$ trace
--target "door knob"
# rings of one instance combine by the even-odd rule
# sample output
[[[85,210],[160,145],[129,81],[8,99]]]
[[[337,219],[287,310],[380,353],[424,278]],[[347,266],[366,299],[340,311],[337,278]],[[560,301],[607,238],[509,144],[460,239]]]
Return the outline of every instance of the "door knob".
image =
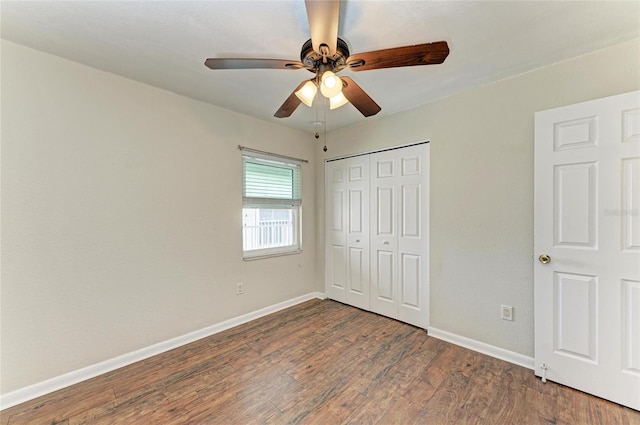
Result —
[[[541,254],[539,257],[539,261],[543,264],[547,264],[551,262],[551,257],[547,254]]]
[[[384,241],[383,243],[384,245],[388,245],[390,243],[388,241]]]
[[[358,243],[361,241],[358,239],[356,239],[355,242]]]

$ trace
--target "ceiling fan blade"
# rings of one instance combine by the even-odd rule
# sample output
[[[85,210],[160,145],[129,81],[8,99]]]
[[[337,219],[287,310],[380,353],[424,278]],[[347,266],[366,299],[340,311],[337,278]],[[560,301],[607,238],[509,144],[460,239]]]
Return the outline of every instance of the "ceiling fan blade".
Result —
[[[437,64],[443,63],[449,53],[448,45],[446,41],[439,41],[437,42],[386,49],[351,55],[347,60],[347,64],[352,71],[359,71],[397,67]]]
[[[266,59],[238,58],[210,58],[205,61],[205,65],[211,69],[291,69],[296,69],[305,68],[304,64],[298,61],[292,60]]]
[[[290,95],[275,113],[273,117],[282,118],[289,117],[302,102],[296,95],[295,93],[299,90],[306,84],[308,80],[305,80],[299,84],[299,85]]]
[[[340,78],[345,84],[342,92],[349,102],[353,104],[365,117],[368,117],[377,114],[381,109],[381,107],[359,86],[349,77],[344,76]]]
[[[329,56],[333,56],[336,52],[337,44],[339,18],[340,0],[305,0],[306,7],[313,49],[317,53],[322,54],[320,46],[324,44],[328,46],[329,52]]]

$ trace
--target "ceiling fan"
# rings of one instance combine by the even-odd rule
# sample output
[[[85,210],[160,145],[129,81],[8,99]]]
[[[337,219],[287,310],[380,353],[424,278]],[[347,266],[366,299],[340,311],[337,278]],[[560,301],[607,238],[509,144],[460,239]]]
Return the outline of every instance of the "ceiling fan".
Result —
[[[338,35],[340,0],[305,0],[311,38],[303,44],[300,55],[300,61],[273,59],[235,58],[208,58],[204,64],[211,69],[306,69],[314,74],[313,78],[304,81],[296,88],[275,113],[275,117],[282,118],[290,116],[301,103],[311,106],[319,88],[322,95],[329,99],[331,110],[350,102],[366,117],[376,114],[382,109],[368,94],[349,77],[337,77],[337,73],[346,68],[355,71],[360,71],[399,67],[438,64],[443,63],[449,53],[447,42],[443,41],[386,49],[351,55],[347,45]]]

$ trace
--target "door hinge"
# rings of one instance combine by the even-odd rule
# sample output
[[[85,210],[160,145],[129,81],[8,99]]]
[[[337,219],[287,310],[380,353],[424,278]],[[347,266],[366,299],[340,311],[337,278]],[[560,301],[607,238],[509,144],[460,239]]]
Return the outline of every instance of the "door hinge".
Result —
[[[541,379],[543,383],[547,383],[546,374],[548,368],[545,362],[541,366],[542,373],[541,375]]]

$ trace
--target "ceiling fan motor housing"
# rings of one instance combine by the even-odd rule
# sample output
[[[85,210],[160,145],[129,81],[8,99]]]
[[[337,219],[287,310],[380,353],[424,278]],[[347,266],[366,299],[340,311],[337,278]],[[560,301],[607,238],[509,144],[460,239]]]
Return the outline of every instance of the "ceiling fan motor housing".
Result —
[[[328,70],[333,71],[334,73],[338,72],[347,66],[346,62],[349,56],[349,50],[347,44],[342,39],[338,38],[336,52],[333,56],[326,56],[325,58],[319,53],[313,50],[311,38],[302,45],[300,57],[301,61],[308,70],[319,75]]]

